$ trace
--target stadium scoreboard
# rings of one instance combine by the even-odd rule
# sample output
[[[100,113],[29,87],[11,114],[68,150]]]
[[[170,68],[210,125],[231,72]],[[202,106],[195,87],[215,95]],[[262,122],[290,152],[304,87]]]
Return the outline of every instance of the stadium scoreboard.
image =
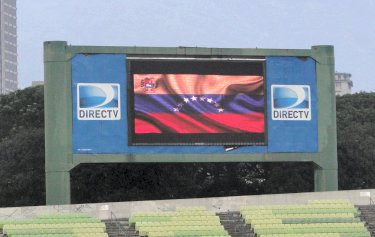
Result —
[[[333,46],[314,46],[308,50],[246,49],[126,47],[72,46],[63,41],[45,42],[45,45],[46,170],[47,203],[70,203],[70,180],[69,171],[81,163],[134,162],[311,162],[316,164],[315,181],[316,190],[337,190],[337,172],[335,111]]]

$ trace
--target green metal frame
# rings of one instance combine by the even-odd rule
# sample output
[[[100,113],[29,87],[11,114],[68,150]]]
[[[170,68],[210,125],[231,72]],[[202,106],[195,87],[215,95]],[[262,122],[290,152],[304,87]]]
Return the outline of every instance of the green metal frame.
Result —
[[[70,186],[70,170],[82,163],[159,162],[310,162],[314,163],[315,175],[315,191],[332,191],[338,189],[337,170],[336,129],[336,110],[334,82],[334,61],[333,46],[313,46],[310,50],[302,49],[239,49],[172,47],[109,47],[87,46],[72,46],[63,41],[44,42],[45,88],[45,132],[46,160],[45,164],[46,180],[46,201],[47,205],[58,204],[67,204],[71,203]],[[238,56],[293,56],[310,57],[316,60],[316,66],[318,97],[319,153],[275,153],[253,154],[114,154],[72,154],[72,123],[71,60],[74,55],[79,53],[143,55],[170,55],[191,56],[195,55]]]

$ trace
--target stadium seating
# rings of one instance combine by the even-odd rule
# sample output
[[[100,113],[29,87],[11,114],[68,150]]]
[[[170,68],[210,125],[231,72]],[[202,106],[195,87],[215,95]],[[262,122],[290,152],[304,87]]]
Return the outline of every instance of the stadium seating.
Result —
[[[120,233],[130,237],[220,237],[237,236],[260,237],[371,237],[367,223],[361,221],[359,217],[360,212],[348,200],[314,200],[302,205],[250,205],[241,207],[240,212],[236,210],[217,213],[210,211],[203,207],[176,207],[176,211],[135,212],[128,218],[123,218],[121,224],[124,230]],[[31,219],[5,220],[0,220],[0,229],[10,237],[115,237],[120,236],[119,223],[114,225],[112,220],[104,220],[105,223],[84,213],[69,213],[67,214],[43,214]]]
[[[223,227],[220,222],[220,218],[216,216],[215,212],[211,212],[202,207],[185,207],[183,208],[176,208],[176,211],[145,212],[134,213],[129,219],[129,225],[135,227],[139,235],[139,236],[160,237],[166,237],[171,236],[182,237],[203,236],[212,237],[216,236],[225,237],[229,236],[228,232]]]
[[[44,214],[32,219],[4,220],[0,222],[0,226],[3,230],[3,233],[10,237],[51,237],[49,236],[58,237],[108,237],[105,226],[100,220],[92,217],[85,213],[65,213],[63,214]]]
[[[312,200],[306,205],[269,205],[245,206],[241,208],[241,214],[247,224],[251,225],[252,230],[260,237],[308,237],[312,236],[336,237],[369,237],[371,236],[364,224],[358,217],[358,209],[353,206],[348,200]]]

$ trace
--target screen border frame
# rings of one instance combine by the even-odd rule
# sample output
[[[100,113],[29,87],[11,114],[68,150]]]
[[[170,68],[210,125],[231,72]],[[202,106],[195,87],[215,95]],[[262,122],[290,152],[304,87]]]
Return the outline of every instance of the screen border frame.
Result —
[[[136,56],[137,57],[128,56],[125,63],[126,65],[127,104],[128,134],[128,146],[234,146],[251,146],[268,147],[268,112],[267,114],[268,108],[267,88],[266,61],[266,57],[201,57],[174,57],[166,56],[168,57]],[[174,61],[172,60],[181,61],[202,61],[213,62],[217,61],[244,62],[253,62],[260,63],[262,68],[263,84],[263,93],[264,105],[263,109],[264,119],[264,133],[261,135],[263,140],[262,142],[245,142],[241,143],[235,142],[200,142],[196,143],[178,142],[173,143],[171,142],[162,142],[148,143],[134,142],[136,134],[134,130],[135,126],[134,122],[135,118],[134,97],[134,81],[133,76],[134,74],[131,69],[132,62],[137,61]],[[202,134],[208,134],[208,136],[215,136],[215,134],[203,133]],[[254,133],[246,133],[249,137],[253,134],[258,135]],[[219,136],[225,135],[225,133],[221,133]],[[237,133],[228,133],[234,135]],[[176,134],[177,136],[182,134]],[[185,136],[189,138],[189,135]],[[202,135],[200,134],[196,136]]]

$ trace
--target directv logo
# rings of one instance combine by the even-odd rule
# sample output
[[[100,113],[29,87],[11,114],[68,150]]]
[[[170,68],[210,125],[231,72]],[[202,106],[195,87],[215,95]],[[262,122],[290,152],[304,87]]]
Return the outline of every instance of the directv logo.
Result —
[[[311,120],[311,105],[310,86],[306,85],[272,85],[271,90],[272,116],[272,120]]]
[[[120,85],[112,83],[77,83],[77,114],[78,120],[118,120],[121,118],[120,107]]]

